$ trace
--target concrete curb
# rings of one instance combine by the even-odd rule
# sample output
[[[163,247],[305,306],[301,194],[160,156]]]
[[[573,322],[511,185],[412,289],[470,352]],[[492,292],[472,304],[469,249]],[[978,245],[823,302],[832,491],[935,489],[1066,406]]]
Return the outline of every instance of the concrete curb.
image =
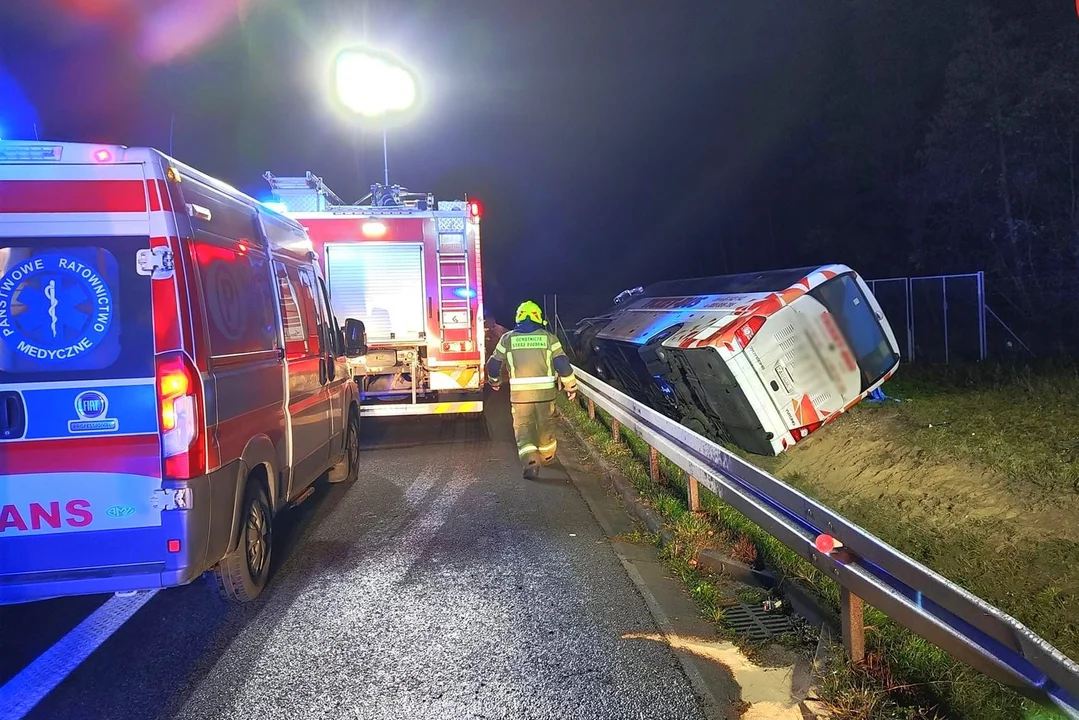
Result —
[[[717,573],[724,573],[744,584],[770,590],[775,589],[784,594],[790,602],[793,611],[815,627],[828,629],[834,634],[839,632],[839,620],[820,598],[796,582],[788,582],[779,574],[767,569],[757,569],[715,551],[705,550],[696,555],[698,566]],[[643,503],[635,486],[592,445],[572,420],[559,408],[559,417],[572,435],[587,451],[591,459],[602,468],[621,497],[626,508],[646,526],[649,531],[659,536],[662,546],[666,547],[674,542],[674,535],[667,530],[663,518],[655,511]]]

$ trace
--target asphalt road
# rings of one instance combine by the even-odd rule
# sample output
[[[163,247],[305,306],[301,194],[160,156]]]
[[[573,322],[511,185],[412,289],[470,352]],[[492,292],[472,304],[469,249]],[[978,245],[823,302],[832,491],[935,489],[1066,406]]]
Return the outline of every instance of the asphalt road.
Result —
[[[31,710],[27,718],[230,718],[335,718],[653,718],[667,720],[705,717],[674,652],[666,644],[622,638],[627,634],[656,633],[656,623],[577,489],[555,468],[533,483],[521,479],[503,397],[481,422],[424,419],[366,424],[362,471],[356,484],[324,487],[277,526],[274,577],[261,598],[244,606],[228,605],[204,582],[156,593]],[[0,684],[9,680],[109,598],[91,596],[0,609]]]

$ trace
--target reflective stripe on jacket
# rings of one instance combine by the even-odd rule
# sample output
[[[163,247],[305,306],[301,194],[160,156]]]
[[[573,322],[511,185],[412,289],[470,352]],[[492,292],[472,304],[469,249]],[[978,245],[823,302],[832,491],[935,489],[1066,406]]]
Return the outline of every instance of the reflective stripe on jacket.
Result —
[[[503,364],[507,365],[510,388],[510,400],[514,403],[549,402],[555,399],[557,392],[558,366],[562,371],[563,384],[568,388],[575,387],[576,382],[567,358],[558,339],[547,330],[541,328],[527,332],[514,330],[504,334],[495,347],[489,366],[492,377],[497,377]]]

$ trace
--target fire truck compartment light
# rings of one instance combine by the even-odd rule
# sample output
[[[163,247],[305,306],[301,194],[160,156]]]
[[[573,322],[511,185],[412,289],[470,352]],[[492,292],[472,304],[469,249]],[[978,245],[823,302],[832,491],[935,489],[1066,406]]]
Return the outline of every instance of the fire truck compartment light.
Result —
[[[371,221],[363,223],[362,230],[363,234],[367,237],[381,237],[385,235],[387,231],[387,227],[384,223],[376,221]]]
[[[470,288],[465,287],[454,290],[454,294],[459,298],[466,299],[470,299],[476,297],[476,291]]]

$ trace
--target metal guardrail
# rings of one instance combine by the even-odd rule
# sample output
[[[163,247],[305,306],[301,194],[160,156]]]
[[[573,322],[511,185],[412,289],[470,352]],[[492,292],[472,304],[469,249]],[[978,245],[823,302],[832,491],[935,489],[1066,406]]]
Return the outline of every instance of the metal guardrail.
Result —
[[[839,584],[850,595],[865,601],[966,664],[1034,699],[1051,702],[1069,717],[1079,719],[1079,665],[1015,619],[909,557],[823,505],[671,419],[642,404],[576,367],[575,370],[581,394],[727,503]],[[841,542],[843,550],[822,554],[814,543],[820,534],[828,534]],[[844,631],[850,618],[844,617]]]

